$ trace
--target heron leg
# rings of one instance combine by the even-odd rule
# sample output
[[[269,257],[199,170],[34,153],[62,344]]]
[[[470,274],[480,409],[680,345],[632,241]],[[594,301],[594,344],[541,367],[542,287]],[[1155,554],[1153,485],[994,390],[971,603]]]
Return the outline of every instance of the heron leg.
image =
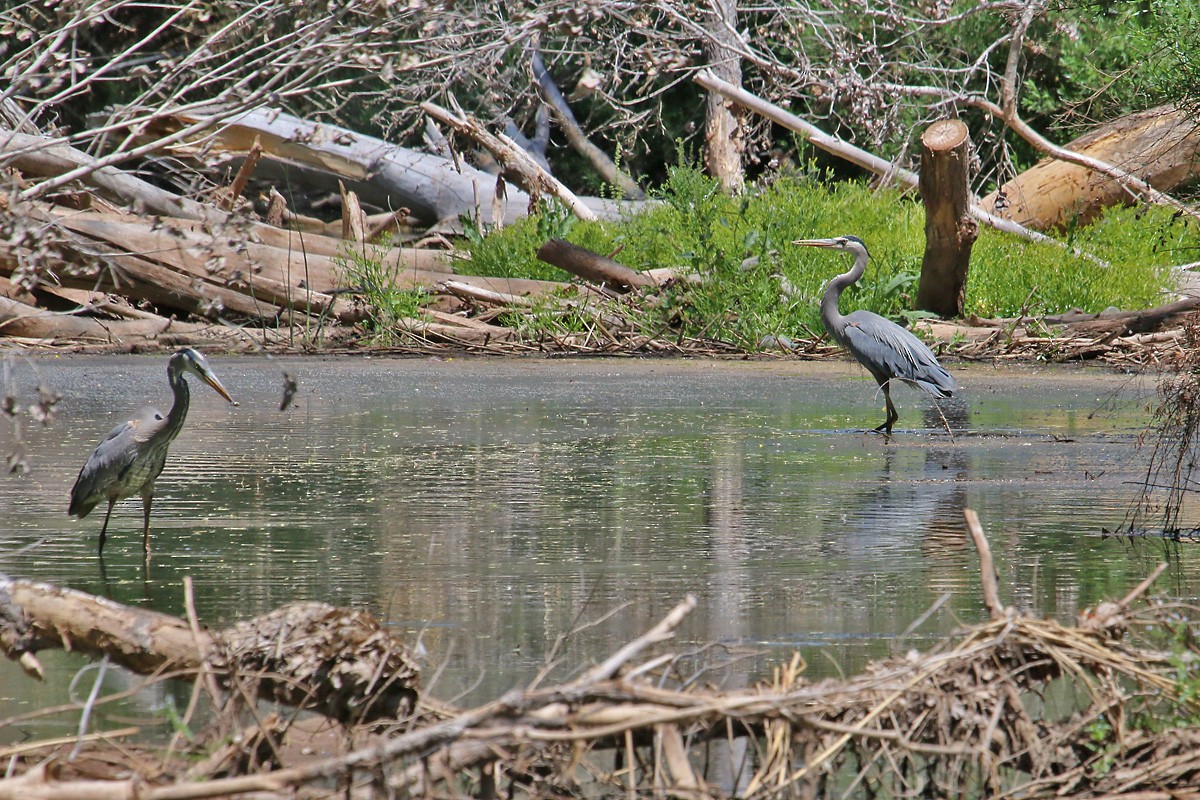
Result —
[[[144,519],[144,553],[147,557],[150,552],[149,538],[150,534],[150,517],[152,501],[152,494],[145,494],[143,497]]]
[[[880,432],[884,433],[885,437],[890,437],[892,428],[899,417],[892,400],[890,396],[890,390],[888,381],[880,384],[880,386],[885,398],[887,415],[884,423],[873,429],[876,432]]]
[[[99,542],[98,553],[102,555],[106,539],[106,530],[113,507],[117,499],[113,498],[109,500],[105,517],[99,536]]]

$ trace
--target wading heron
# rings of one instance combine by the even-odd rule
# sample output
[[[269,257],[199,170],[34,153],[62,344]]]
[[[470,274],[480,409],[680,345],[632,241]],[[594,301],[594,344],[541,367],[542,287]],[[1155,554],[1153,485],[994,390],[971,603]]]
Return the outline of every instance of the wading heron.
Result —
[[[843,316],[838,306],[841,293],[860,279],[864,272],[869,258],[865,243],[857,236],[843,236],[838,238],[795,240],[796,245],[830,248],[852,253],[856,259],[851,269],[829,281],[824,290],[820,307],[822,322],[832,338],[870,372],[883,391],[887,412],[886,421],[873,430],[888,435],[899,416],[890,397],[891,380],[899,380],[921,389],[935,398],[949,398],[958,387],[954,377],[942,367],[928,347],[905,328],[870,311],[857,310]]]
[[[146,407],[132,418],[116,426],[99,444],[83,466],[72,489],[68,514],[84,518],[102,501],[107,501],[108,507],[99,538],[99,551],[102,556],[108,521],[116,501],[138,494],[142,497],[144,517],[144,553],[149,554],[149,522],[155,481],[163,469],[169,446],[181,430],[188,410],[190,395],[185,373],[190,372],[198,376],[230,403],[235,402],[210,368],[204,356],[193,348],[182,348],[171,357],[168,367],[168,378],[175,400],[166,416],[153,407]]]

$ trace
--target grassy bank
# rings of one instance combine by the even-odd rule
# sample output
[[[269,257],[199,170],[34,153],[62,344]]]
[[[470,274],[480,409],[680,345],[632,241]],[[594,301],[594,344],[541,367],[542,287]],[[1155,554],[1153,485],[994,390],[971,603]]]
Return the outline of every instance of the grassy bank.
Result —
[[[619,224],[574,221],[558,205],[548,204],[541,215],[484,235],[475,229],[468,238],[470,257],[459,269],[470,274],[567,280],[570,276],[536,259],[535,250],[551,236],[560,236],[640,270],[670,266],[706,279],[670,288],[646,313],[657,323],[677,328],[682,335],[718,339],[753,351],[766,335],[800,335],[806,328],[819,330],[817,308],[821,288],[831,276],[849,267],[849,259],[789,245],[794,238],[859,234],[867,243],[873,256],[865,278],[845,295],[844,308],[863,307],[902,321],[911,316],[924,242],[924,212],[917,197],[854,183],[825,184],[813,177],[788,177],[733,198],[718,193],[714,182],[692,169],[676,168],[656,197],[658,205]],[[1166,211],[1117,209],[1090,227],[1069,231],[1061,237],[1074,246],[1109,263],[1108,268],[1054,246],[1031,243],[984,228],[975,244],[966,300],[968,313],[984,317],[1051,314],[1077,308],[1086,311],[1145,308],[1163,302],[1163,291],[1171,286],[1170,266],[1190,259],[1182,250],[1193,231]]]

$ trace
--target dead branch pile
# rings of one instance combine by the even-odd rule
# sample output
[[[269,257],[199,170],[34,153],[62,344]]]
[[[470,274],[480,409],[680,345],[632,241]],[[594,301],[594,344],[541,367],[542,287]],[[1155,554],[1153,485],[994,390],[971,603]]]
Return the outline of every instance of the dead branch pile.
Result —
[[[544,352],[706,354],[740,353],[742,348],[711,338],[683,337],[651,310],[681,278],[672,268],[640,272],[555,238],[545,242],[539,258],[581,278],[573,283],[455,275],[456,254],[445,237],[415,226],[453,229],[457,213],[500,222],[527,212],[541,194],[553,194],[582,218],[619,213],[619,205],[573,195],[503,135],[494,136],[468,116],[426,103],[426,112],[488,147],[529,193],[449,158],[404,149],[336,126],[315,124],[271,110],[242,112],[201,137],[204,110],[160,117],[144,135],[148,144],[172,141],[171,155],[199,176],[224,165],[238,169],[228,185],[211,183],[198,200],[163,189],[58,141],[28,133],[0,130],[0,165],[8,165],[19,189],[0,200],[0,335],[19,343],[112,349],[177,346],[209,342],[228,347],[333,347],[350,344],[363,329],[388,329],[386,347],[413,352],[466,348],[494,353]],[[1041,320],[991,320],[950,349],[968,359],[1106,360],[1123,366],[1152,366],[1177,347],[1179,321],[1198,304],[1191,298],[1146,311]],[[285,176],[301,176],[309,192],[324,192],[341,208],[341,222],[328,224],[293,211],[273,184]],[[423,291],[424,300],[410,316],[393,317],[379,307],[381,292]],[[774,354],[827,355],[836,351],[815,335],[781,344]],[[248,186],[263,179],[270,183],[257,204],[247,201]],[[347,267],[356,258],[372,266],[370,278]],[[381,236],[422,246],[371,244]]]
[[[93,654],[141,674],[200,669],[219,684],[239,686],[234,696],[250,703],[259,698],[317,710],[331,718],[347,722],[397,717],[414,704],[419,671],[403,644],[389,634],[369,615],[314,602],[294,603],[215,633],[204,630],[194,621],[115,603],[83,592],[0,576],[0,645],[8,656],[19,661],[28,674],[39,678],[44,672],[34,653],[55,647]],[[251,685],[245,676],[255,676]]]
[[[993,618],[932,649],[883,660],[848,679],[807,682],[799,652],[754,688],[723,692],[680,679],[674,654],[647,652],[664,643],[697,603],[691,596],[649,631],[567,684],[514,691],[474,709],[453,709],[424,698],[414,714],[369,726],[319,734],[282,709],[266,715],[249,704],[226,704],[212,714],[209,734],[167,744],[116,744],[133,732],[127,728],[0,748],[11,766],[0,784],[0,798],[154,798],[338,796],[362,798],[472,794],[554,798],[603,795],[707,797],[946,796],[1024,797],[1194,797],[1200,770],[1195,694],[1179,665],[1199,655],[1194,636],[1179,636],[1173,648],[1149,638],[1154,625],[1180,630],[1179,609],[1156,604],[1138,614],[1129,610],[1162,568],[1120,600],[1085,613],[1075,626],[1028,617],[1000,604],[986,541],[970,511],[967,525],[980,547],[984,598]],[[224,680],[227,688],[255,683],[310,646],[292,642],[319,636],[321,651],[338,645],[340,629],[313,618],[297,627],[285,622],[268,635],[258,622],[246,638],[260,654],[271,641],[277,653],[270,661],[241,660],[242,675]],[[194,699],[220,662],[220,657],[197,672]],[[5,638],[6,652],[15,658],[23,646]]]

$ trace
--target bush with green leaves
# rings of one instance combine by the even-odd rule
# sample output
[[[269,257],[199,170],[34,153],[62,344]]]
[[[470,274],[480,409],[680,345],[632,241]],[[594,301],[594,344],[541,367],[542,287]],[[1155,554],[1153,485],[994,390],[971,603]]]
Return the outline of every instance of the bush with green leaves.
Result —
[[[669,326],[683,336],[722,341],[746,350],[758,349],[766,336],[794,337],[821,331],[817,306],[826,281],[852,265],[845,254],[791,246],[792,239],[855,234],[865,239],[872,256],[864,278],[842,296],[842,311],[864,307],[902,322],[917,315],[912,310],[924,246],[924,212],[917,197],[890,190],[873,190],[860,183],[830,183],[815,175],[792,175],[734,198],[720,193],[714,181],[691,167],[676,167],[650,209],[616,223],[576,222],[566,230],[568,240],[601,254],[617,253],[618,261],[636,270],[670,267],[697,280],[678,282],[661,292],[660,303],[646,304],[647,326]],[[1059,246],[1032,243],[984,228],[974,247],[966,297],[967,313],[986,317],[1058,313],[1074,308],[1095,312],[1111,306],[1130,309],[1157,305],[1171,282],[1169,266],[1195,259],[1185,249],[1195,237],[1195,227],[1162,209],[1115,209],[1087,228],[1068,230],[1067,244],[1104,262],[1107,266]],[[535,255],[545,233],[545,223],[533,217],[469,242],[471,258],[461,270],[518,277],[552,277]]]

